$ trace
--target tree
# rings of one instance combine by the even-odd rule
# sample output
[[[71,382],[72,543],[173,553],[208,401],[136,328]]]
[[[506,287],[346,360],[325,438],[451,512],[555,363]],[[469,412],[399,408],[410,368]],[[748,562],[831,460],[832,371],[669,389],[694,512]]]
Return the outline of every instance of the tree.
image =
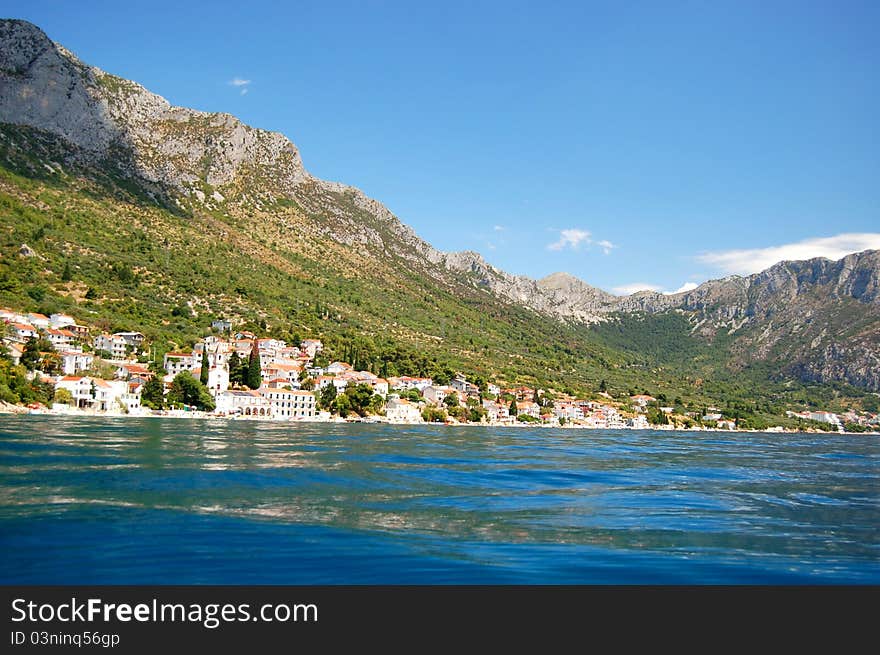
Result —
[[[300,388],[305,391],[312,391],[315,386],[315,381],[311,377],[307,377],[300,382]]]
[[[318,400],[318,404],[321,409],[328,410],[332,410],[337,394],[337,390],[334,384],[329,384],[321,389]]]
[[[22,354],[20,358],[20,365],[24,366],[26,370],[37,370],[42,359],[41,352],[53,351],[53,346],[47,340],[34,337],[29,339],[26,343]]]
[[[367,415],[373,395],[373,391],[371,386],[367,384],[362,383],[353,386],[349,385],[346,389],[344,395],[348,397],[350,406],[352,410],[362,417]]]
[[[339,394],[333,402],[333,408],[335,412],[339,414],[342,418],[346,418],[351,410],[351,402],[349,398],[346,394]]]
[[[606,380],[602,379],[599,386],[599,392],[602,393],[606,393],[607,391],[607,385]]]
[[[62,372],[62,364],[60,355],[53,350],[51,351],[45,352],[39,365],[39,370],[40,370],[48,375],[56,375]]]
[[[228,362],[230,385],[244,385],[244,374],[245,368],[244,364],[236,351],[234,349],[229,358]]]
[[[259,350],[257,341],[254,340],[249,357],[248,366],[245,381],[246,386],[253,390],[259,389],[261,382],[261,371]]]
[[[64,388],[56,388],[54,395],[54,402],[69,405],[73,403],[73,397],[71,393],[68,389]]]
[[[209,379],[209,362],[206,345],[203,344],[201,364],[200,379],[201,384],[207,386]]]
[[[152,376],[146,383],[143,388],[141,398],[143,404],[153,409],[162,409],[165,403],[164,392],[164,385],[161,379],[157,376]]]
[[[444,398],[443,403],[446,407],[450,408],[459,406],[459,400],[458,395],[454,393],[449,393]]]
[[[168,399],[169,403],[182,404],[195,407],[200,410],[207,411],[212,411],[215,407],[214,401],[207,389],[201,382],[195,379],[189,371],[181,371],[174,379],[169,390]]]
[[[422,412],[422,419],[426,422],[445,422],[447,418],[447,414],[445,410],[432,407],[426,407]]]
[[[541,400],[539,395],[539,391],[536,386],[534,390],[533,402],[536,404],[541,405]]]
[[[62,282],[69,282],[72,278],[72,274],[70,266],[69,261],[65,261],[65,265],[61,277]]]
[[[517,416],[518,412],[518,410],[515,398],[510,401],[509,410],[509,415],[512,416]]]

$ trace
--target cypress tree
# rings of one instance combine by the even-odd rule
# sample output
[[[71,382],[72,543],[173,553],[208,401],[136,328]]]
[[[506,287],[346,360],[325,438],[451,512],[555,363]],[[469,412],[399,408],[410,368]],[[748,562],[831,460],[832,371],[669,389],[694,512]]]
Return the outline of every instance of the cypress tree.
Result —
[[[229,358],[228,362],[230,383],[233,384],[243,384],[242,363],[236,351],[233,351]]]
[[[254,339],[250,354],[245,383],[250,389],[255,390],[259,388],[261,383],[261,373],[259,349],[257,340]]]
[[[512,416],[517,416],[518,412],[517,403],[516,405],[516,400],[515,398],[511,400],[509,408],[509,415]]]
[[[69,262],[65,260],[65,265],[62,273],[61,280],[64,282],[69,282],[72,278],[72,274]]]
[[[207,345],[203,345],[203,348],[201,364],[200,381],[202,384],[207,386],[209,377],[209,363],[207,351]]]

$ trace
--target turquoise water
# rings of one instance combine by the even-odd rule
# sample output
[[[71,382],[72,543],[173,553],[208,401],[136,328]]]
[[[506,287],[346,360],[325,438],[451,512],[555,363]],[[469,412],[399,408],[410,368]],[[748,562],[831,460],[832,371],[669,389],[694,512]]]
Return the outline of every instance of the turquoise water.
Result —
[[[880,437],[863,435],[747,434],[398,426],[253,423],[168,419],[76,418],[0,415],[0,583],[186,584],[513,583],[880,583]]]

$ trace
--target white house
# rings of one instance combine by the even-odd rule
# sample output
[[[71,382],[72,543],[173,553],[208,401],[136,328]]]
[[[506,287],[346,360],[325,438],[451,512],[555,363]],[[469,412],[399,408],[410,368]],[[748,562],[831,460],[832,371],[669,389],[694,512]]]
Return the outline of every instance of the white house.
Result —
[[[52,345],[56,351],[61,351],[68,350],[75,339],[75,335],[71,331],[64,329],[47,328],[44,332],[46,338]]]
[[[89,369],[93,364],[94,359],[91,354],[77,351],[61,351],[62,370],[65,375],[72,376],[81,371]]]
[[[61,313],[52,313],[49,318],[49,325],[51,328],[58,329],[70,326],[76,324],[75,318]]]
[[[143,343],[146,336],[139,332],[116,332],[113,336],[123,339],[127,345],[133,348],[139,348]]]
[[[197,365],[196,360],[191,353],[177,352],[170,352],[165,354],[164,359],[164,367],[167,373],[173,377],[183,371],[192,371]]]
[[[536,402],[529,401],[516,402],[517,408],[517,415],[524,414],[531,416],[535,418],[540,418],[540,407]]]
[[[124,338],[120,336],[103,333],[93,339],[93,346],[96,352],[105,351],[109,353],[112,359],[124,359],[126,355],[126,347],[128,344]]]
[[[417,405],[407,400],[402,400],[396,396],[391,396],[387,401],[385,409],[386,419],[391,423],[418,423],[422,422],[421,411]]]
[[[128,411],[135,410],[140,407],[140,386],[129,390],[129,383],[121,380],[110,381],[91,377],[64,376],[55,383],[56,389],[61,388],[70,391],[76,407],[83,408],[89,408],[99,411],[122,411],[123,407]]]
[[[20,363],[20,359],[23,353],[23,348],[20,344],[13,342],[4,343],[0,342],[0,351],[2,351],[3,346],[5,346],[7,355],[12,361],[13,365],[17,366]]]
[[[34,326],[38,328],[49,328],[49,317],[39,313],[29,313],[27,316],[27,322]]]
[[[325,369],[328,374],[336,375],[352,371],[352,366],[346,363],[342,362],[334,362],[329,365]]]
[[[478,387],[472,383],[468,382],[463,375],[459,374],[454,377],[450,384],[451,387],[457,391],[472,395],[479,393]]]
[[[433,382],[431,378],[400,376],[391,387],[393,388],[403,390],[416,389],[421,392],[426,388],[433,385]]]
[[[567,420],[582,420],[584,417],[583,408],[577,403],[557,402],[554,406],[552,414],[558,418],[564,418]]]
[[[323,345],[320,340],[312,339],[305,339],[300,344],[300,348],[302,352],[307,354],[311,360],[317,355],[317,353],[323,351]]]
[[[423,391],[423,396],[427,402],[431,403],[437,406],[442,406],[446,396],[457,393],[451,387],[445,386],[441,387],[437,386],[428,386]]]
[[[23,343],[32,338],[38,337],[38,331],[34,326],[26,323],[10,323],[8,329],[11,338],[22,343]]]
[[[383,397],[386,397],[389,391],[389,385],[388,381],[382,378],[372,378],[368,383],[372,386],[374,393],[378,394]]]
[[[498,403],[494,401],[484,400],[483,403],[483,407],[486,411],[487,417],[491,422],[506,421],[509,417],[509,406],[502,403]]]

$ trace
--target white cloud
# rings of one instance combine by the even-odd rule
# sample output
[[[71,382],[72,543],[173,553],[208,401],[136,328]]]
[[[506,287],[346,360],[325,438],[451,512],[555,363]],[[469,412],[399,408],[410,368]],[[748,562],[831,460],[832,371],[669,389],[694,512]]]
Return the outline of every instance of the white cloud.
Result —
[[[686,282],[681,286],[677,289],[671,292],[663,292],[669,295],[671,295],[686,292],[695,289],[699,286],[697,283],[691,282]]]
[[[612,249],[616,247],[614,244],[607,240],[601,240],[596,243],[602,248],[604,255],[609,255]]]
[[[641,291],[651,291],[658,292],[662,291],[662,286],[656,285],[638,282],[640,283],[631,283],[615,287],[611,290],[617,295],[629,295]]]
[[[587,231],[575,228],[570,229],[564,229],[560,231],[560,236],[559,240],[548,245],[546,249],[558,251],[568,247],[575,250],[579,248],[582,242],[588,244],[592,243],[591,238],[591,233]]]
[[[852,253],[870,249],[880,249],[880,233],[848,233],[835,236],[809,239],[793,243],[763,248],[718,251],[705,253],[698,256],[697,260],[718,269],[726,274],[748,275],[762,271],[781,261],[788,260],[801,260],[820,257],[836,260]]]
[[[494,225],[493,230],[497,232],[500,232],[505,230],[505,227],[501,225],[496,225],[498,224]]]
[[[240,89],[240,95],[246,95],[249,89],[248,88],[251,83],[251,80],[236,77],[228,82],[229,85]]]

